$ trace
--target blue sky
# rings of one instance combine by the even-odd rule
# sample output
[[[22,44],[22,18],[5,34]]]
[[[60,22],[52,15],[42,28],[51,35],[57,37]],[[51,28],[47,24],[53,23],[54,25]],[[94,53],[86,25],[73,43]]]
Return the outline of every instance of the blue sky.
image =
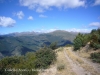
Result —
[[[100,0],[49,0],[51,1],[47,0],[0,0],[0,34],[4,34],[16,32],[36,31],[37,32],[50,32],[56,30],[62,30],[78,32],[88,32],[92,29],[98,29],[96,28],[100,27]]]

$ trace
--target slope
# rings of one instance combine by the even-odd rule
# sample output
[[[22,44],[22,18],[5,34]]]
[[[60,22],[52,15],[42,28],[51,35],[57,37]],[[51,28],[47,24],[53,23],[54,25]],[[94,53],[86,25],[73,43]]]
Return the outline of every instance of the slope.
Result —
[[[23,33],[17,33],[6,35],[4,35],[0,36],[0,52],[3,58],[3,56],[19,55],[24,55],[28,52],[34,51],[32,52],[34,52],[45,45],[49,46],[52,42],[57,42],[58,47],[59,46],[63,46],[67,44],[72,44],[73,39],[75,38],[76,34],[75,34],[65,31],[58,30],[50,33],[37,33],[33,32],[33,34],[31,33],[28,34],[28,32],[26,33],[27,32]]]
[[[56,50],[57,54],[57,62],[54,63],[56,64],[51,65],[51,67],[50,68],[45,70],[44,72],[40,72],[39,75],[100,75],[100,65],[96,63],[94,63],[88,60],[84,59],[80,56],[78,55],[74,52],[72,47],[61,47]],[[98,66],[95,66],[96,65]]]

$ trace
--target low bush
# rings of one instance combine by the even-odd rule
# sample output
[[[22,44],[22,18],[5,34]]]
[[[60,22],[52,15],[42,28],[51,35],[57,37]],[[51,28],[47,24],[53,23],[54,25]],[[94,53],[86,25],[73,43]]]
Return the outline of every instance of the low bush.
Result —
[[[64,64],[60,64],[57,66],[57,70],[61,71],[61,70],[65,69],[65,65]]]
[[[72,47],[74,45],[70,44],[67,44],[66,47]]]
[[[54,51],[52,49],[48,48],[42,48],[35,53],[36,54],[35,67],[40,69],[44,69],[48,68],[49,65],[53,63],[56,59],[56,55]]]
[[[91,53],[91,56],[90,54],[92,61],[93,59],[93,63],[94,62],[100,63],[100,52],[97,53],[96,51],[95,53]]]

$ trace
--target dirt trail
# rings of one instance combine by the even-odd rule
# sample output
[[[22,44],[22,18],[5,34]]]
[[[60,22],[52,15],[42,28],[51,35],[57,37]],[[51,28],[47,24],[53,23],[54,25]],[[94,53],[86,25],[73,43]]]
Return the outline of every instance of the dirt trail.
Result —
[[[84,58],[80,58],[86,63],[92,65],[95,70],[99,73],[100,73],[100,64],[91,62],[91,61]]]
[[[57,56],[57,60],[55,64],[51,65],[51,67],[50,68],[45,70],[44,72],[40,72],[39,75],[100,75],[100,65],[92,62],[78,55],[77,53],[73,52],[71,47],[61,47],[63,48],[59,48],[56,50]],[[57,71],[57,66],[59,66],[60,65],[64,65],[64,69],[60,71],[58,69]]]
[[[64,53],[67,60],[69,61],[71,66],[72,66],[72,70],[78,75],[100,75],[100,67],[98,69],[98,67],[99,65],[100,66],[99,64],[98,65],[97,67],[97,65],[97,64],[91,62],[87,60],[86,60],[83,58],[79,56],[72,51],[72,48],[68,47],[64,48]]]
[[[76,53],[72,52],[81,58],[84,62],[85,63],[89,64],[90,65],[99,73],[100,73],[100,64],[98,63],[93,63],[92,60],[85,58],[84,58],[80,56]]]
[[[90,72],[85,71],[84,69],[74,62],[72,62],[74,61],[70,59],[72,58],[69,58],[68,54],[67,56],[65,49],[64,52],[66,58],[69,62],[71,66],[73,71],[78,75],[86,75],[86,74],[90,75]]]

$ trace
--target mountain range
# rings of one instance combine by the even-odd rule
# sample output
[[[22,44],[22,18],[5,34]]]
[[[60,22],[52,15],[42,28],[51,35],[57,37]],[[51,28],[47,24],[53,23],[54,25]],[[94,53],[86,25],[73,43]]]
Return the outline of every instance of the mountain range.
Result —
[[[4,35],[0,35],[0,58],[2,58],[6,56],[17,56],[24,55],[28,52],[34,52],[45,45],[49,46],[51,43],[56,42],[57,42],[57,46],[59,47],[60,46],[64,46],[68,44],[72,44],[73,43],[73,39],[76,37],[77,33],[69,32],[61,30],[57,30],[49,33],[45,33],[31,32],[14,33]]]

